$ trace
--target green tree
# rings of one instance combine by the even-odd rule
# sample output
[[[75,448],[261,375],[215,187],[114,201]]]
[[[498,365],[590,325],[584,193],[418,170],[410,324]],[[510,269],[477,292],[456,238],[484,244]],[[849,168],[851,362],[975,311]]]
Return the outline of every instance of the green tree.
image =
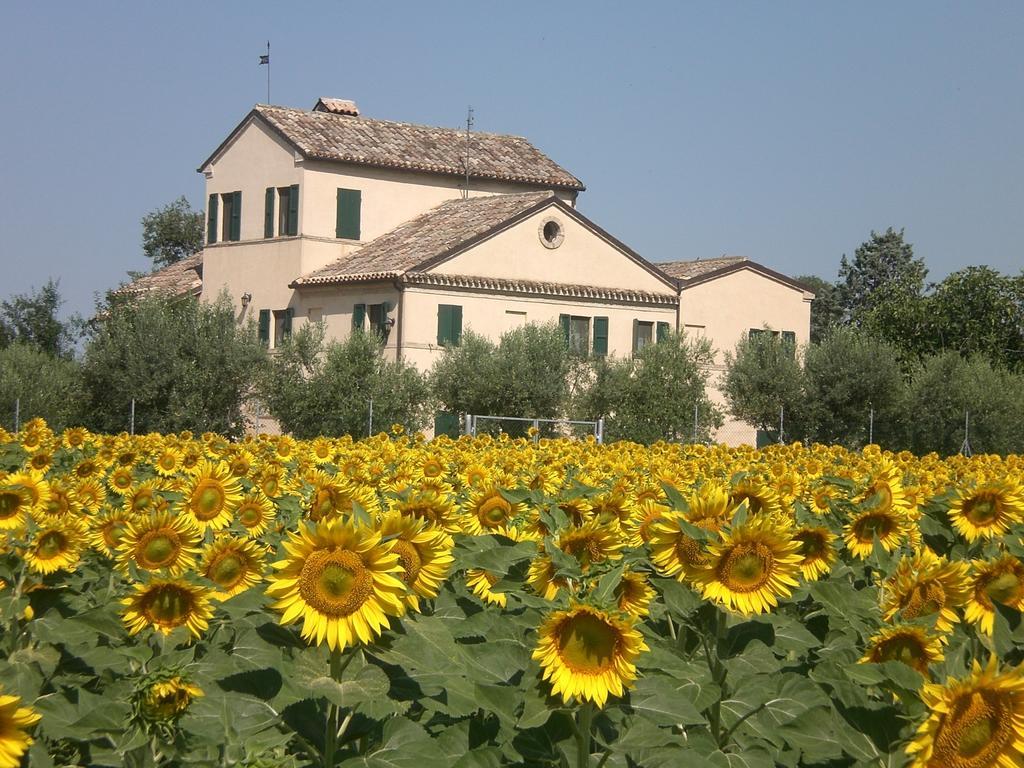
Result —
[[[890,227],[883,233],[871,232],[870,239],[857,248],[851,262],[843,255],[840,263],[838,287],[839,302],[850,322],[856,326],[862,325],[867,315],[880,305],[894,300],[922,296],[927,270],[922,259],[914,258],[912,245],[904,240],[904,230],[896,231]]]
[[[795,346],[766,329],[740,341],[732,353],[726,353],[726,370],[723,380],[723,388],[732,416],[777,437],[781,411],[785,424],[785,437],[802,439],[807,428],[804,377]]]
[[[707,397],[707,370],[712,361],[712,350],[708,340],[689,342],[682,335],[671,334],[658,343],[645,346],[632,358],[594,361],[592,385],[582,393],[577,406],[582,418],[605,417],[605,436],[610,440],[630,440],[640,443],[651,443],[661,440],[708,440],[712,429],[722,424],[721,415]],[[696,407],[697,423],[693,420]]]
[[[76,335],[75,328],[80,322],[74,319],[66,324],[57,317],[63,301],[60,295],[58,283],[51,279],[38,291],[17,295],[0,303],[0,348],[16,342],[34,347],[51,356],[69,357],[72,353]]]
[[[284,429],[300,439],[308,439],[319,435],[365,437],[369,430],[370,403],[372,399],[374,432],[385,431],[393,424],[401,424],[410,432],[425,427],[430,401],[426,378],[414,368],[403,363],[385,360],[379,339],[371,333],[355,332],[345,341],[325,343],[323,325],[306,323],[276,354],[262,383],[261,393],[270,411]]]
[[[1024,431],[1020,427],[1024,406],[1024,377],[994,367],[981,356],[965,358],[954,351],[928,357],[910,385],[906,402],[905,440],[909,449],[919,454],[935,451],[944,455],[951,455],[960,451],[966,433],[973,453],[1024,453]]]
[[[162,268],[181,260],[201,250],[203,246],[204,228],[204,216],[202,211],[193,210],[186,198],[182,196],[169,204],[147,214],[142,219],[143,252],[152,260],[155,268]]]
[[[806,275],[795,278],[806,286],[816,295],[811,305],[810,322],[810,343],[817,343],[826,338],[833,330],[841,325],[843,320],[843,309],[840,303],[839,291],[836,285],[817,276]]]
[[[16,406],[21,425],[31,418],[42,417],[55,431],[78,424],[81,418],[81,374],[79,364],[72,359],[53,356],[32,345],[16,342],[0,350],[0,425],[12,429]]]
[[[236,325],[232,303],[223,295],[217,303],[202,303],[193,298],[175,299],[156,295],[114,305],[96,324],[84,353],[82,373],[86,405],[86,425],[99,431],[118,432],[128,429],[131,403],[135,399],[135,427],[137,432],[212,431],[237,436],[245,430],[245,405],[254,393],[254,383],[266,364],[267,354],[252,329]]]
[[[932,348],[938,351],[952,350],[966,356],[981,354],[993,364],[1024,372],[1024,273],[1016,277],[1005,276],[986,266],[971,266],[951,274],[938,284],[929,298],[929,333]]]
[[[840,328],[819,344],[812,344],[805,351],[804,369],[808,408],[807,418],[811,425],[811,436],[818,442],[841,445],[851,449],[858,449],[869,443],[869,437],[885,448],[894,448],[901,431],[906,386],[899,360],[899,352],[889,344],[873,339],[854,329]],[[870,414],[874,411],[873,430]]]

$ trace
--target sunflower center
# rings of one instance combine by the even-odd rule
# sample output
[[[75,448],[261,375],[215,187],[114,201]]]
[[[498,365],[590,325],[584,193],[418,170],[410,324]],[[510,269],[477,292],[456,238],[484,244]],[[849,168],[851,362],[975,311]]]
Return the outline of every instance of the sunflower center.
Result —
[[[59,555],[66,549],[67,543],[67,539],[61,532],[57,531],[51,530],[41,536],[36,546],[36,555],[42,559],[50,559]]]
[[[864,505],[868,508],[875,512],[880,513],[888,512],[892,507],[893,503],[893,495],[892,490],[888,484],[883,482],[878,482],[866,490],[865,494]]]
[[[720,569],[722,579],[734,592],[749,592],[758,589],[768,581],[774,561],[773,553],[765,544],[757,542],[736,545],[723,560]]]
[[[700,545],[696,540],[689,536],[684,534],[679,536],[676,542],[675,549],[677,556],[681,562],[686,566],[694,567],[703,565],[707,563],[707,559],[701,549]]]
[[[1013,603],[1018,597],[1020,592],[1020,583],[1016,575],[1012,573],[1002,573],[995,577],[984,586],[984,591],[988,598],[993,601],[1005,604]]]
[[[311,517],[315,520],[319,520],[331,514],[336,508],[334,494],[331,489],[321,487],[315,492],[311,509]]]
[[[146,593],[141,602],[141,611],[150,623],[172,627],[182,625],[191,613],[194,607],[191,593],[173,584],[164,584],[151,589]]]
[[[805,561],[812,561],[820,558],[825,550],[825,544],[824,537],[817,533],[804,531],[797,534],[795,538],[800,542],[800,548],[799,553],[802,555]]]
[[[916,638],[906,635],[897,635],[884,642],[879,649],[877,656],[879,661],[888,661],[892,660],[899,661],[915,668],[924,654],[924,649],[921,644]]]
[[[4,491],[0,493],[0,519],[6,519],[14,516],[19,512],[22,503],[22,499],[21,495],[13,491]]]
[[[330,617],[347,616],[359,610],[373,592],[373,581],[372,576],[356,553],[348,550],[321,551],[310,553],[299,575],[299,591],[304,600],[317,611]]]
[[[159,466],[166,471],[173,471],[175,468],[177,463],[175,455],[165,454],[160,457]]]
[[[216,480],[203,480],[193,493],[193,506],[195,515],[199,520],[208,521],[216,517],[222,511],[226,498],[224,490]]]
[[[940,764],[955,766],[959,768],[979,768],[996,764],[1012,734],[1011,721],[999,696],[990,691],[977,691],[964,695],[954,703],[936,738],[935,760]]]
[[[494,495],[486,499],[480,506],[477,514],[481,524],[486,527],[494,528],[502,526],[506,521],[511,511],[511,507],[505,499],[498,495]]]
[[[968,500],[964,505],[964,515],[974,524],[980,526],[991,525],[999,516],[1000,509],[997,500],[990,495],[981,495]]]
[[[238,519],[244,527],[250,528],[259,524],[263,518],[261,510],[254,506],[246,506],[238,513]]]
[[[132,510],[137,513],[144,513],[152,507],[153,503],[153,495],[151,490],[147,489],[141,491],[133,497],[131,505]]]
[[[945,590],[939,581],[929,581],[916,585],[910,593],[901,614],[906,619],[911,619],[933,614],[939,611],[944,607],[946,600]]]
[[[245,560],[235,552],[225,552],[214,560],[210,565],[207,572],[208,577],[221,588],[229,589],[237,585],[243,578],[247,569]]]
[[[136,559],[142,567],[150,569],[162,567],[172,562],[179,552],[180,546],[176,536],[162,531],[149,532],[144,536],[139,548],[140,557]]]
[[[562,624],[558,634],[558,644],[561,660],[574,671],[593,673],[601,671],[611,666],[619,639],[619,634],[615,627],[598,617],[587,613],[583,613],[569,618]]]
[[[894,521],[890,516],[883,514],[870,514],[858,520],[854,527],[854,531],[858,539],[863,542],[871,542],[876,535],[881,541],[892,533],[894,526]]]
[[[127,525],[124,521],[116,520],[108,523],[101,530],[104,543],[111,549],[115,548],[123,537],[127,529]]]
[[[393,542],[393,551],[398,556],[399,564],[403,570],[402,579],[408,584],[413,584],[418,577],[423,564],[421,555],[415,545],[410,542],[398,539]]]

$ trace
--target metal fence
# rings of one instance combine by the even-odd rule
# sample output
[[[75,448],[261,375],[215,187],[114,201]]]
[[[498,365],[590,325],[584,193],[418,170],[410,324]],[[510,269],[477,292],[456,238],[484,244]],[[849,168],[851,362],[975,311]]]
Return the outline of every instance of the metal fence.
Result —
[[[464,418],[464,434],[475,436],[480,433],[498,434],[505,433],[517,436],[531,435],[536,442],[541,436],[560,437],[580,437],[580,427],[588,434],[592,434],[598,443],[604,443],[604,419],[599,419],[595,421],[564,419],[534,418],[472,414],[466,414]]]

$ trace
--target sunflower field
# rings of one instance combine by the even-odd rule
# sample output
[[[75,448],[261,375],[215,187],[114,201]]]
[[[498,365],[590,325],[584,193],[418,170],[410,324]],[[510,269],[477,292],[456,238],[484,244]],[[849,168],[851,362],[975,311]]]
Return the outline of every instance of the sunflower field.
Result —
[[[258,436],[234,443],[216,434],[99,435],[79,428],[55,433],[37,419],[16,434],[0,433],[0,766],[216,766],[412,768],[501,766],[759,768],[778,766],[975,768],[1024,765],[1024,545],[1024,460],[1016,456],[939,457],[794,444],[763,449],[481,437],[425,441],[398,428],[364,441]]]

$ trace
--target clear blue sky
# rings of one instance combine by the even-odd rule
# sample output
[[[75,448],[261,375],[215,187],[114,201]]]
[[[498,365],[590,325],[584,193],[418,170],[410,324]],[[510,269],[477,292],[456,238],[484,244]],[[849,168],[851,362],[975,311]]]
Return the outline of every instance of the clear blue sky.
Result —
[[[178,2],[159,3],[19,3],[6,6],[0,39],[3,104],[0,126],[1,298],[59,277],[69,311],[89,312],[95,293],[117,285],[128,270],[149,268],[140,248],[142,215],[184,194],[197,208],[203,204],[203,178],[194,170],[256,102],[265,101],[265,69],[256,65],[268,37],[272,45],[272,102],[308,108],[322,95],[355,99],[366,116],[459,127],[471,103],[479,130],[523,134],[589,186],[578,202],[582,211],[652,261],[742,254],[791,275],[810,273],[834,279],[841,254],[849,254],[875,230],[901,226],[935,279],[971,263],[1017,273],[1024,263],[1024,2],[697,3],[499,2],[320,3]]]

